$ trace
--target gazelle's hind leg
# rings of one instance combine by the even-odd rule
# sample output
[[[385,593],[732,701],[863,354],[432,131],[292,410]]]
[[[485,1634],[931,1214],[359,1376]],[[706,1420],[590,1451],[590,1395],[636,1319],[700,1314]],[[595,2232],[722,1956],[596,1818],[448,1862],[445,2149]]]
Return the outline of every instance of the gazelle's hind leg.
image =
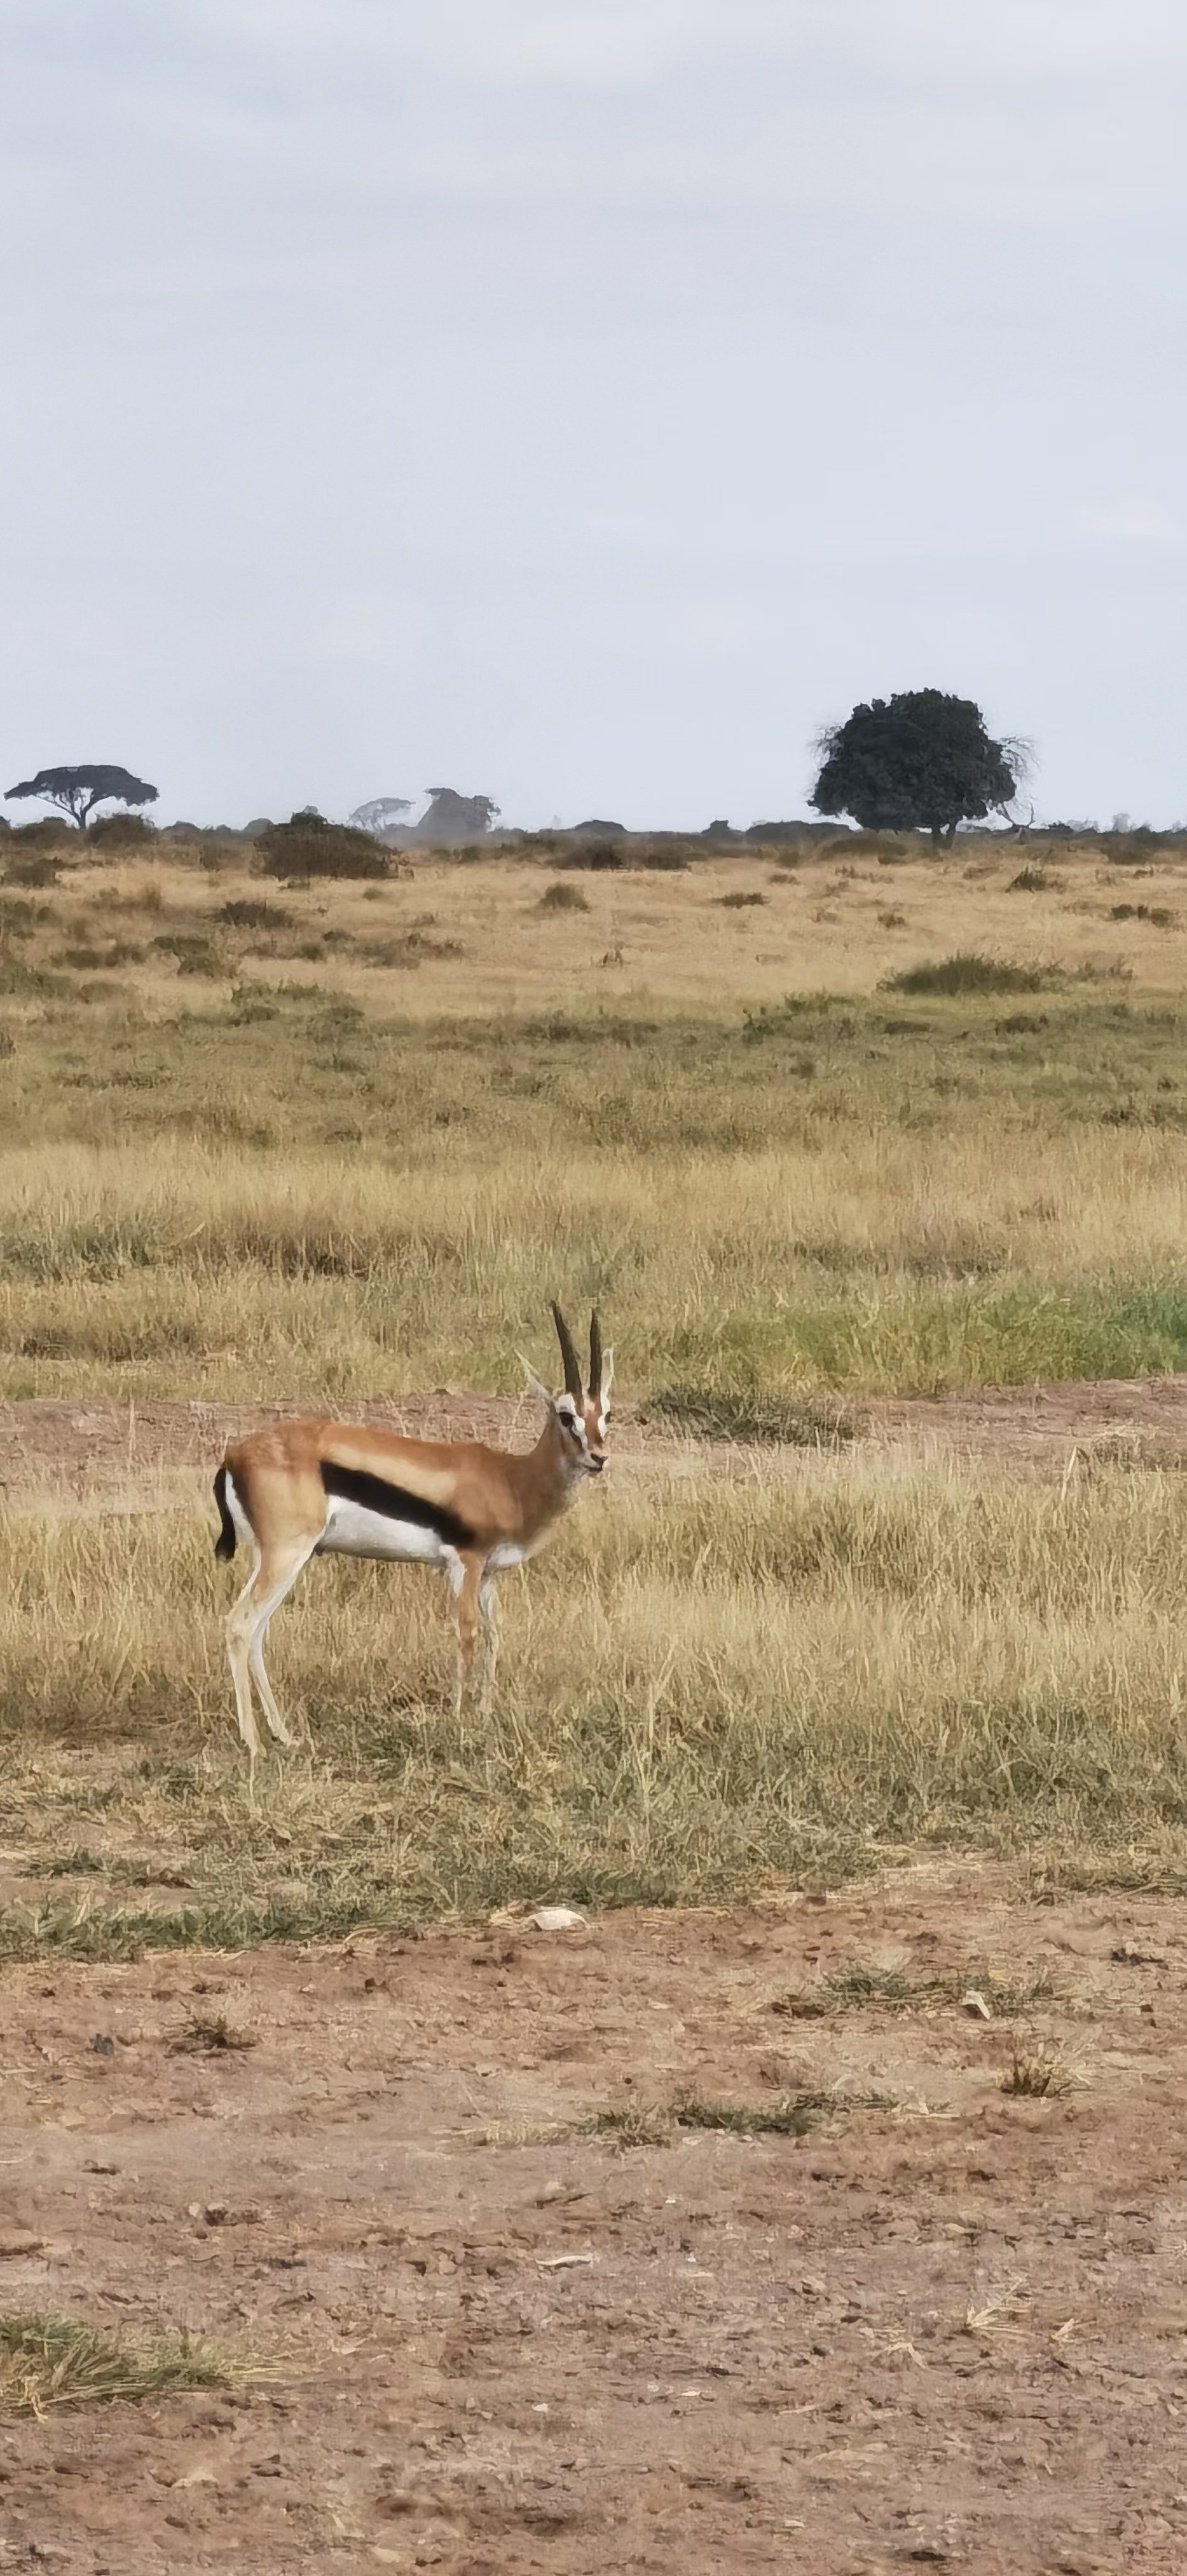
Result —
[[[241,1730],[253,1763],[261,1747],[251,1702],[251,1684],[254,1680],[269,1730],[275,1740],[291,1747],[297,1741],[280,1715],[263,1662],[263,1640],[271,1617],[295,1583],[317,1544],[316,1538],[305,1538],[261,1554],[250,1582],[232,1610],[228,1622],[228,1648]]]
[[[499,1646],[495,1577],[485,1572],[479,1585],[478,1604],[482,1625],[483,1658],[480,1690],[481,1706],[488,1707],[492,1698],[497,1667]]]
[[[244,1628],[250,1633],[251,1603],[259,1567],[258,1557],[257,1564],[228,1616],[226,1629],[229,1660],[235,1695],[237,1720],[240,1734],[248,1750],[250,1770],[254,1773],[255,1760],[263,1749],[255,1718],[246,1654],[243,1650]]]

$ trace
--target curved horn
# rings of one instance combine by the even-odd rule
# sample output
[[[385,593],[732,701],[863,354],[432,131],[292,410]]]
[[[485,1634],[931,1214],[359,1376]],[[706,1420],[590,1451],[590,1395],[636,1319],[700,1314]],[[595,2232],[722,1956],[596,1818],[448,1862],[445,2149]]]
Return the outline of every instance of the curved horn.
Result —
[[[602,1380],[603,1358],[599,1315],[595,1309],[591,1315],[590,1337],[589,1392],[596,1402],[599,1396]]]
[[[579,1407],[584,1401],[581,1367],[571,1336],[558,1304],[554,1299],[551,1308],[561,1349],[566,1389]]]

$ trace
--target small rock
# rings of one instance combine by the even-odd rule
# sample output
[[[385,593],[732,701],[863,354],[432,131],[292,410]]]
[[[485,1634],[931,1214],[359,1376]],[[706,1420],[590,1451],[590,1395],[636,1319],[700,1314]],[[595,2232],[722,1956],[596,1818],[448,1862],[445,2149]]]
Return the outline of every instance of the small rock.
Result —
[[[985,1997],[979,1990],[970,1989],[961,1997],[961,2008],[972,2016],[988,2021],[992,2019],[992,2011]]]
[[[534,1911],[529,1918],[536,1928],[548,1933],[561,1932],[583,1927],[587,1920],[580,1912],[565,1906],[544,1906]]]
[[[0,2235],[0,2258],[19,2258],[40,2251],[44,2244],[44,2239],[29,2231],[17,2230]]]
[[[92,2043],[93,2050],[97,2055],[107,2058],[113,2057],[115,2053],[115,2040],[107,2034],[96,2034]]]

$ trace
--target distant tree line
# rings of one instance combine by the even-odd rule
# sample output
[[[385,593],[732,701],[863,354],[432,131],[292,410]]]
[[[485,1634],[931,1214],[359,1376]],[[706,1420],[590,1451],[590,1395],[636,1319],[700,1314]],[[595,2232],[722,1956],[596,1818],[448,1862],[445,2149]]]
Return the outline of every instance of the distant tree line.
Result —
[[[1030,760],[1030,747],[1019,738],[994,739],[977,702],[935,689],[921,689],[861,703],[817,738],[818,768],[809,803],[817,818],[754,823],[739,834],[717,817],[703,833],[630,835],[622,824],[598,817],[548,834],[495,830],[500,809],[491,797],[435,787],[418,823],[408,823],[414,800],[393,794],[371,798],[356,807],[346,825],[332,824],[313,807],[298,809],[285,824],[261,816],[243,828],[266,866],[282,857],[295,873],[352,873],[372,873],[368,854],[418,847],[465,849],[492,843],[540,846],[553,841],[600,851],[588,864],[615,865],[614,850],[629,840],[684,846],[774,845],[835,836],[849,818],[863,831],[876,834],[929,834],[935,846],[951,845],[958,828],[997,816],[1013,830],[1026,829],[1013,809]],[[158,800],[158,788],[116,764],[46,767],[6,791],[9,799],[39,798],[84,834],[148,839],[152,831],[141,809]],[[1041,828],[1054,837],[1093,830],[1093,826],[1056,824]],[[169,827],[179,837],[205,837],[195,825]],[[1117,816],[1114,830],[1134,835],[1128,817]],[[98,814],[100,807],[123,806],[124,817]]]

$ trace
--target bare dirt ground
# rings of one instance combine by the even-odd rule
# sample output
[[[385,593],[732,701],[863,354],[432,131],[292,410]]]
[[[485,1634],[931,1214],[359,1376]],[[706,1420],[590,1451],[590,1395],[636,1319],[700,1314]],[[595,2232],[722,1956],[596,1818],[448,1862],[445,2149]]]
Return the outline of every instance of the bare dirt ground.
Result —
[[[1187,2560],[1187,1922],[1166,1900],[1089,1897],[1037,1909],[1002,1875],[946,1867],[831,1901],[723,1917],[620,1914],[556,1936],[525,1925],[329,1951],[13,1972],[5,1980],[2,2302],[142,2326],[186,2325],[239,2344],[277,2374],[245,2394],[63,2413],[8,2428],[0,2482],[1,2561],[123,2576],[238,2566],[264,2576],[305,2568],[438,2567],[458,2576],[790,2568],[878,2576],[916,2563],[1003,2576],[1109,2569],[1172,2576]],[[795,2007],[854,1962],[904,1967],[912,1979],[1050,1976],[1053,1993],[1026,2013],[1026,2046],[1046,2037],[1083,2086],[1049,2101],[1002,2094],[1016,2027],[946,2002],[807,2017]],[[627,2147],[554,2129],[598,2107],[697,2096],[761,2104],[788,2087],[894,2095],[898,2109],[838,2111],[803,2139],[677,2131],[674,2144]],[[198,2056],[171,2048],[192,2013],[217,2011],[256,2045]]]
[[[520,1922],[401,1943],[359,1936],[341,1948],[9,1968],[0,1982],[0,2308],[217,2336],[270,2374],[245,2391],[8,2420],[0,2432],[0,2568],[47,2567],[74,2576],[438,2568],[447,2576],[739,2576],[743,2569],[890,2576],[915,2564],[980,2576],[1175,2576],[1187,2565],[1187,1915],[1167,1898],[1092,1895],[1036,1905],[1016,1873],[946,1862],[831,1898],[722,1915],[619,1913],[555,1936]],[[86,1402],[3,1407],[5,1474],[13,1497],[55,1494],[115,1508],[194,1489],[246,1412]],[[865,1406],[864,1436],[1060,1475],[1079,1448],[1120,1438],[1177,1464],[1187,1451],[1187,1385],[1158,1381]],[[625,2146],[573,2127],[595,2112],[697,2099],[763,2107],[799,2090],[837,2098],[803,2138],[673,2127],[669,2143]],[[506,1438],[527,1425],[521,1409],[444,1395],[370,1409],[374,1418]],[[897,1970],[914,1990],[908,2010],[843,2002],[825,1982],[857,1969]],[[1053,2057],[1071,2089],[1040,2099],[1000,2089],[1014,2053]],[[176,2046],[192,2016],[222,2014],[251,2047],[197,2053]],[[960,1996],[997,1980],[1050,1989],[987,2020]],[[626,1424],[625,1460],[710,1454]]]
[[[1047,1476],[1062,1475],[1072,1460],[1114,1455],[1130,1463],[1179,1467],[1187,1463],[1187,1376],[997,1388],[937,1397],[864,1397],[845,1406],[860,1439],[876,1446],[896,1445]],[[0,1402],[0,1502],[66,1496],[125,1510],[187,1497],[212,1473],[227,1440],[296,1407],[223,1406],[210,1403],[89,1398]],[[535,1410],[524,1397],[502,1399],[445,1389],[344,1408],[349,1415],[421,1437],[482,1438],[507,1446],[527,1446],[538,1427]],[[628,1406],[616,1414],[612,1447],[624,1464],[728,1468],[753,1463],[754,1449],[677,1436],[663,1426],[642,1423]],[[813,1452],[763,1449],[760,1456],[793,1465]]]

